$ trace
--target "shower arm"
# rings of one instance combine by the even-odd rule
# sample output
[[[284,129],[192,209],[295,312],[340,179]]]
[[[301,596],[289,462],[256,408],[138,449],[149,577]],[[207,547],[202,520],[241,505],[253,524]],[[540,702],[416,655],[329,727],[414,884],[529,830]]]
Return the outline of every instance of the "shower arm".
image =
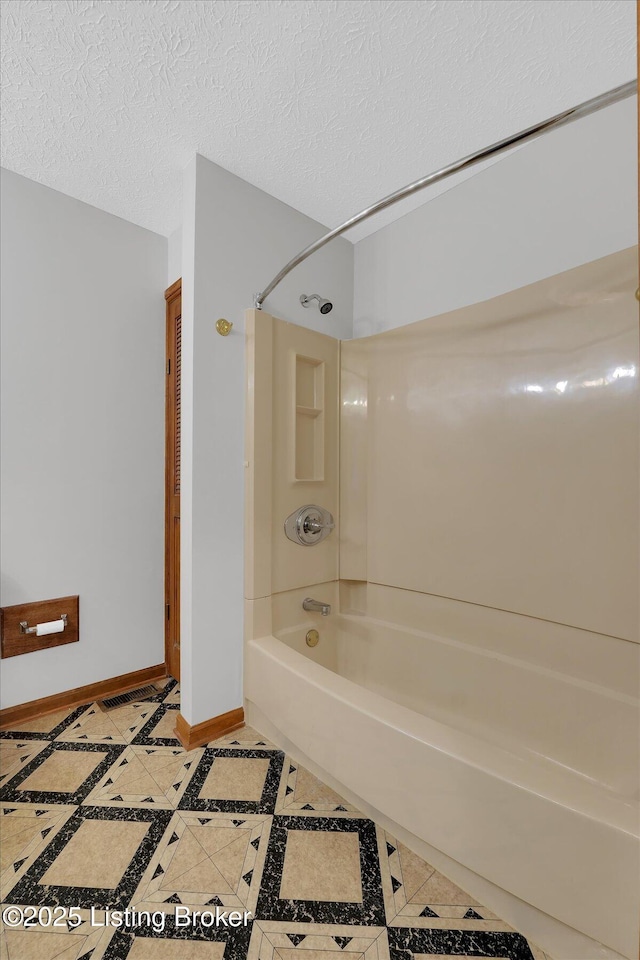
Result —
[[[254,308],[261,310],[265,300],[287,275],[302,262],[332,240],[381,211],[401,200],[418,192],[428,186],[493,156],[499,155],[512,147],[532,140],[547,132],[589,115],[605,107],[627,98],[637,92],[637,80],[632,80],[595,97],[465,157],[403,187],[352,217],[305,248],[286,264],[265,288],[262,292],[255,295]]]

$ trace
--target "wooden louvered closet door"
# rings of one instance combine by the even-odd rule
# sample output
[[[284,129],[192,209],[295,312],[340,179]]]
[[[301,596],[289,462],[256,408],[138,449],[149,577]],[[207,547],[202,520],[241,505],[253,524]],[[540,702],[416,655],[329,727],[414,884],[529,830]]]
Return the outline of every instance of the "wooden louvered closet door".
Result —
[[[165,291],[166,307],[166,444],[165,467],[165,657],[167,672],[176,679],[180,679],[180,467],[181,427],[181,279]]]

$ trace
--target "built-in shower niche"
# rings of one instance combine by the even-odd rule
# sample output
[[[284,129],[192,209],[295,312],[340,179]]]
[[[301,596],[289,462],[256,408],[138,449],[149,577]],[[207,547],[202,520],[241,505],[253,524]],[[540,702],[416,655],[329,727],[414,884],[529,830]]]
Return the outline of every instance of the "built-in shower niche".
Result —
[[[294,475],[296,481],[324,481],[324,462],[325,446],[324,427],[325,365],[323,361],[295,354],[295,458]]]

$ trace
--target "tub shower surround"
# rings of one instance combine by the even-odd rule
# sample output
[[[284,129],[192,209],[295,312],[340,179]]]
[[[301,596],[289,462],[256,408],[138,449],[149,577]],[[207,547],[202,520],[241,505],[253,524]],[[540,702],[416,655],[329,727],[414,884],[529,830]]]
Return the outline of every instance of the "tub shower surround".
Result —
[[[2,857],[1,891],[3,906],[79,906],[82,923],[76,927],[2,928],[2,955],[10,960],[272,960],[319,959],[410,960],[415,956],[502,958],[506,960],[548,960],[545,954],[250,727],[188,753],[171,734],[170,721],[180,701],[174,680],[156,698],[103,712],[96,704],[25,723],[24,729],[0,732],[0,829]],[[250,911],[248,926],[175,925],[176,904],[194,911]],[[110,910],[165,913],[166,925],[106,926]]]
[[[638,642],[638,547],[639,421],[637,247],[632,247],[480,303],[342,343],[261,312],[247,311],[245,630],[245,718],[392,830],[412,837],[417,850],[555,955],[595,959],[638,956],[640,851],[638,826],[640,646]],[[311,503],[332,512],[336,528],[319,545],[301,546],[286,538],[285,519]],[[326,618],[309,606],[309,596],[331,608]]]

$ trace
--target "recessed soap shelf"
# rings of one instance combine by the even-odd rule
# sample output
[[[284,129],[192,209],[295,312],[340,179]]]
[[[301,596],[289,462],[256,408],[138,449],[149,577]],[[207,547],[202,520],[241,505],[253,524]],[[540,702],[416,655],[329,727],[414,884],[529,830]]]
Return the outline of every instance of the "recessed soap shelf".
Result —
[[[295,370],[295,481],[322,481],[324,477],[324,362],[316,359],[296,355]]]

